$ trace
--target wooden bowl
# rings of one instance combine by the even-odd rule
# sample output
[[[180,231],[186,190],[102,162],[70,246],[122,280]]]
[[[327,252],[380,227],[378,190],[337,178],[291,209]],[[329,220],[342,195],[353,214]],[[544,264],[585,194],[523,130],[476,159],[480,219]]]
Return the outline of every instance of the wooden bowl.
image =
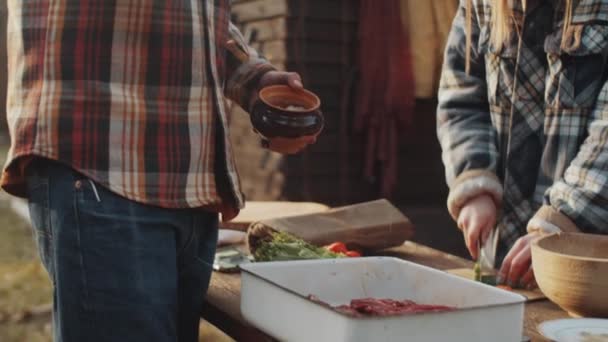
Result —
[[[285,85],[276,85],[263,88],[259,93],[259,99],[254,105],[250,115],[252,124],[255,129],[263,138],[267,139],[276,137],[293,138],[297,138],[305,136],[317,136],[323,128],[324,124],[324,119],[320,109],[321,102],[319,98],[311,92],[306,90],[297,90]]]
[[[544,294],[552,301],[568,312],[573,317],[608,317],[608,236],[576,233],[562,233],[541,238],[532,245],[532,263],[537,283]]]

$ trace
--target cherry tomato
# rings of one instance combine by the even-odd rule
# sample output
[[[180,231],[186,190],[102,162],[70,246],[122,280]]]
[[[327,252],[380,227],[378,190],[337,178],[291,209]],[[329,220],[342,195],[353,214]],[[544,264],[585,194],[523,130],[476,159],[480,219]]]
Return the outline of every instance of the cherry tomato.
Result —
[[[346,254],[348,251],[345,244],[341,242],[335,242],[326,247],[329,251],[336,253]]]
[[[347,251],[345,254],[349,257],[361,257],[361,254],[359,252],[355,251]]]
[[[507,291],[513,291],[513,288],[507,285],[496,285],[496,287]]]

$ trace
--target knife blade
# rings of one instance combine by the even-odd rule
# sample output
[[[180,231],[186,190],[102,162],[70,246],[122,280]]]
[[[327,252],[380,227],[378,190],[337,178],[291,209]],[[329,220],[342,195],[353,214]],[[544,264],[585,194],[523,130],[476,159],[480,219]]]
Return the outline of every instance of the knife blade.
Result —
[[[485,241],[482,242],[482,239],[478,239],[477,244],[479,255],[474,266],[474,280],[482,282],[491,285],[496,285],[496,271],[494,267],[496,251],[498,240],[498,234],[496,233],[496,229],[492,229]]]
[[[498,242],[499,235],[497,229],[492,229],[489,234],[485,242],[481,243],[481,246],[479,254],[480,266],[482,271],[490,271],[494,274],[495,265],[496,253]]]

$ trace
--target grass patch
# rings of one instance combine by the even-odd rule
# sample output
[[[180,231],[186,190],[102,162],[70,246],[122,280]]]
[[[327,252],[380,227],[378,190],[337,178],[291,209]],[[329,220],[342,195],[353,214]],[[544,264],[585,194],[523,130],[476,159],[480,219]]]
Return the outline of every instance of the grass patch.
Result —
[[[8,205],[0,207],[0,237],[0,263],[10,263],[22,261],[31,261],[37,258],[37,254],[34,240],[32,236],[32,230],[29,224],[12,212]]]
[[[15,342],[19,341],[48,342],[52,341],[52,336],[50,324],[50,315],[43,315],[32,320],[22,319],[28,312],[52,301],[52,289],[50,280],[39,259],[36,246],[29,223],[25,221],[10,209],[10,197],[0,189],[0,341]],[[5,157],[8,150],[8,146],[0,144],[0,163],[4,164]]]

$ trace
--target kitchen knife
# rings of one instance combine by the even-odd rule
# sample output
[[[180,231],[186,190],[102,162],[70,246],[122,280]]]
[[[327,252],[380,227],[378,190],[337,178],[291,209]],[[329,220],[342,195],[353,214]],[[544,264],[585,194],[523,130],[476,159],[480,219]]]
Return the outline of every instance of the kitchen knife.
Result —
[[[497,248],[499,235],[497,228],[492,229],[485,242],[481,243],[481,246],[479,254],[480,255],[479,259],[480,265],[482,272],[490,270],[494,273],[495,267],[496,252]]]

